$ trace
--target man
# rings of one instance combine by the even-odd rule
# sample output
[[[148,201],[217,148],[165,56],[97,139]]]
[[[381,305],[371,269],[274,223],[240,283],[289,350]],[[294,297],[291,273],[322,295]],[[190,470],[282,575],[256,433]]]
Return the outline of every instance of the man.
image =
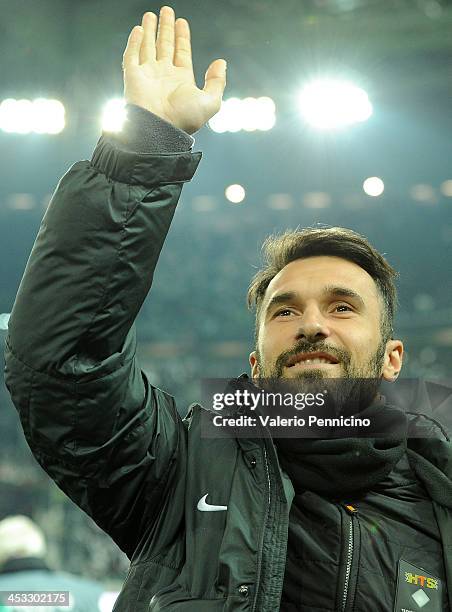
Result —
[[[248,611],[253,612],[343,610],[386,612],[405,609],[449,610],[452,590],[452,504],[450,438],[433,420],[418,415],[405,424],[417,432],[417,439],[365,440],[297,440],[295,445],[267,438],[201,437],[202,406],[194,405],[182,421],[171,396],[152,385],[137,363],[133,322],[150,287],[153,273],[184,182],[192,178],[202,155],[190,152],[193,134],[219,109],[225,82],[225,61],[216,59],[208,68],[202,91],[194,82],[188,23],[163,6],[159,18],[148,12],[132,31],[124,56],[124,82],[130,120],[121,135],[101,138],[91,162],[78,162],[62,179],[45,216],[20,287],[8,327],[6,380],[34,455],[61,488],[103,528],[131,558],[131,568],[114,610],[118,612],[182,611],[187,612]],[[319,378],[365,376],[395,380],[402,366],[403,345],[391,337],[392,311],[395,300],[392,269],[362,237],[345,229],[304,232],[292,238],[301,250],[290,248],[292,237],[279,240],[271,265],[252,285],[248,301],[257,304],[256,350],[249,356],[254,380],[263,376]],[[252,382],[243,376],[239,383],[254,389]]]
[[[48,612],[59,612],[70,609],[74,612],[101,612],[101,597],[105,590],[100,584],[88,579],[51,569],[46,562],[47,548],[45,537],[41,529],[28,517],[20,515],[6,517],[0,523],[0,592],[9,593],[5,598],[4,603],[8,605],[8,609],[22,611],[36,609],[36,601],[34,607],[20,601],[21,593],[33,591],[48,592],[55,592],[53,602],[46,601],[46,606],[38,609],[44,609]],[[58,592],[69,592],[69,601],[58,600]]]

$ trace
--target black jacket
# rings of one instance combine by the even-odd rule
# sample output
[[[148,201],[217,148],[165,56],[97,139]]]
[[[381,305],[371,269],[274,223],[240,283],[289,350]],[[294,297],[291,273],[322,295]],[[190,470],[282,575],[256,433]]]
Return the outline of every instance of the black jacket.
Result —
[[[62,489],[114,539],[131,560],[130,570],[114,611],[119,612],[175,611],[194,612],[277,612],[284,586],[283,610],[321,611],[388,612],[394,609],[398,579],[423,581],[423,587],[409,582],[399,587],[436,595],[433,579],[438,577],[443,590],[442,601],[423,610],[447,610],[447,591],[452,597],[452,462],[449,436],[426,416],[417,425],[434,433],[435,439],[417,439],[386,480],[357,500],[331,500],[308,491],[296,496],[289,476],[280,467],[277,450],[271,439],[207,439],[200,436],[201,407],[195,404],[182,421],[171,396],[151,384],[136,362],[134,320],[151,285],[152,276],[184,182],[191,179],[201,158],[201,153],[133,153],[102,137],[91,161],[77,162],[62,179],[46,213],[22,281],[10,320],[6,354],[6,382],[21,418],[26,438],[38,461]],[[198,510],[197,505],[206,493],[208,504],[225,507],[212,513]]]

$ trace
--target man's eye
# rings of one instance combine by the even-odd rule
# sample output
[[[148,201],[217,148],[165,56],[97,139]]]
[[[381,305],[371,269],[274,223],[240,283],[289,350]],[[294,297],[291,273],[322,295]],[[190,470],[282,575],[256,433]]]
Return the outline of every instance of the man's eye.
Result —
[[[275,316],[279,316],[284,315],[284,313],[292,314],[292,311],[289,309],[281,309],[275,313]]]
[[[350,305],[345,304],[340,304],[335,306],[335,310],[339,312],[345,312],[354,310],[349,306]]]

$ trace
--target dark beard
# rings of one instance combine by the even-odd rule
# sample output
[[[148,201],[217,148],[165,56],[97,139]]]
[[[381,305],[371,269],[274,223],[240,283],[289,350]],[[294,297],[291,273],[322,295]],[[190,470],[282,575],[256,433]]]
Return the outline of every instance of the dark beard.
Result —
[[[385,342],[381,341],[376,351],[364,365],[359,367],[352,364],[350,354],[346,351],[336,348],[330,347],[323,342],[313,344],[302,340],[292,349],[281,354],[276,361],[274,366],[268,372],[262,367],[258,351],[256,351],[258,362],[262,376],[267,380],[279,380],[290,386],[294,392],[302,390],[314,393],[328,389],[329,409],[337,415],[341,414],[348,415],[357,414],[366,408],[376,399],[381,382],[381,368],[385,351]],[[308,353],[325,352],[335,357],[342,366],[344,374],[339,378],[328,378],[322,368],[298,371],[296,376],[286,379],[283,375],[284,368],[290,358],[299,353]]]

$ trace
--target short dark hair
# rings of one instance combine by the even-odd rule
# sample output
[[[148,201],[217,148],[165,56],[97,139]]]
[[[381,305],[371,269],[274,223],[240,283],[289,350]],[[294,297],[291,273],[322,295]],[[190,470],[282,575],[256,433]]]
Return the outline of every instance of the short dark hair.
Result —
[[[397,292],[395,284],[397,273],[386,260],[368,241],[364,236],[350,229],[339,227],[311,227],[302,229],[289,230],[279,235],[271,235],[267,237],[262,246],[264,257],[264,267],[255,274],[250,283],[247,295],[248,309],[256,308],[255,329],[255,341],[257,347],[261,310],[266,290],[271,281],[286,265],[295,260],[316,256],[335,256],[355,263],[367,272],[373,278],[381,297],[383,307],[381,321],[382,338],[385,341],[393,337],[393,322],[397,304]]]

